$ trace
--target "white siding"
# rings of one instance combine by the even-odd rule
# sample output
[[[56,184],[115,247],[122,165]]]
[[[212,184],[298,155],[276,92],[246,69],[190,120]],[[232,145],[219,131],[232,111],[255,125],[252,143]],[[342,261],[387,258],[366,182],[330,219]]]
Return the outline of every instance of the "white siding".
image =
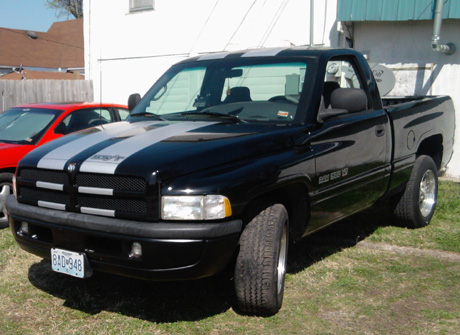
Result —
[[[129,6],[130,0],[84,0],[84,16],[86,77],[94,81],[95,99],[125,103],[130,93],[144,94],[157,78],[171,65],[184,58],[201,53],[251,48],[310,44],[310,0],[200,0],[199,2],[187,0],[154,0],[154,10],[130,12]],[[336,9],[336,0],[313,0],[315,4],[315,15],[314,44],[330,45],[337,42],[337,33],[335,25]]]

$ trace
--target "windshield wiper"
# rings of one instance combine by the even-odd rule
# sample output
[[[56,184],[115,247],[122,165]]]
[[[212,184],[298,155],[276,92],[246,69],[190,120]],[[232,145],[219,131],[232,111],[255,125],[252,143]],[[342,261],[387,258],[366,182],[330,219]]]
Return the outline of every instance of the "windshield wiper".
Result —
[[[205,111],[193,111],[185,112],[181,113],[182,116],[195,115],[199,116],[202,115],[216,117],[228,119],[228,120],[236,122],[245,122],[237,116],[235,115],[230,114],[235,112],[236,111],[231,112],[228,114],[218,112],[214,112],[207,110],[203,110]]]
[[[144,117],[155,118],[153,119],[164,121],[169,121],[165,119],[164,118],[157,114],[145,112],[146,113],[142,113],[130,114],[130,117]]]

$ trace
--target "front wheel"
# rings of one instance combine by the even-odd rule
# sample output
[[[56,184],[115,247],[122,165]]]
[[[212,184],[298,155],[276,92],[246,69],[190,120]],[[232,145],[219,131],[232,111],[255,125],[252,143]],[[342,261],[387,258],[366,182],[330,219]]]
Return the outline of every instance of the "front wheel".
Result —
[[[239,310],[243,313],[262,316],[276,314],[281,307],[284,293],[284,286],[287,263],[289,221],[287,211],[283,205],[275,204],[266,208],[251,220],[245,228],[240,239],[240,250],[236,261],[234,281],[236,296]]]
[[[11,173],[0,173],[0,228],[4,228],[8,226],[8,218],[6,206],[6,199],[12,192],[12,182],[13,174]]]
[[[438,177],[436,165],[431,157],[423,155],[416,160],[410,177],[405,190],[394,211],[394,215],[399,225],[410,228],[420,228],[428,225],[434,213],[437,201],[438,183]]]

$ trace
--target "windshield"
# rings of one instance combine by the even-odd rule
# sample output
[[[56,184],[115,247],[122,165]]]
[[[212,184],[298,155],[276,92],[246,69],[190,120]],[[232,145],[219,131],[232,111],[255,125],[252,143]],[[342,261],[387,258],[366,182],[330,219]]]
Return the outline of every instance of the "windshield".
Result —
[[[44,132],[44,131],[52,122],[60,111],[56,110],[28,108],[11,108],[0,115],[0,142],[23,144],[35,144],[40,138]]]
[[[132,112],[131,117],[142,116],[156,116],[167,120],[204,118],[211,118],[216,117],[229,120],[236,120],[245,122],[290,123],[296,118],[300,96],[307,72],[307,62],[301,62],[256,62],[252,60],[240,60],[200,61],[178,65],[169,70],[151,89]]]

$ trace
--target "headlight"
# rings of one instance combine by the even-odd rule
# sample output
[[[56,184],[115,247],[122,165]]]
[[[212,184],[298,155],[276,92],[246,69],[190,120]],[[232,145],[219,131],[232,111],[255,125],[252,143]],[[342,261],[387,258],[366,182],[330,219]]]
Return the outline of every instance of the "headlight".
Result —
[[[231,216],[232,212],[230,202],[225,196],[217,195],[209,195],[205,196],[163,196],[161,206],[161,215],[163,220],[209,220],[222,219]]]

